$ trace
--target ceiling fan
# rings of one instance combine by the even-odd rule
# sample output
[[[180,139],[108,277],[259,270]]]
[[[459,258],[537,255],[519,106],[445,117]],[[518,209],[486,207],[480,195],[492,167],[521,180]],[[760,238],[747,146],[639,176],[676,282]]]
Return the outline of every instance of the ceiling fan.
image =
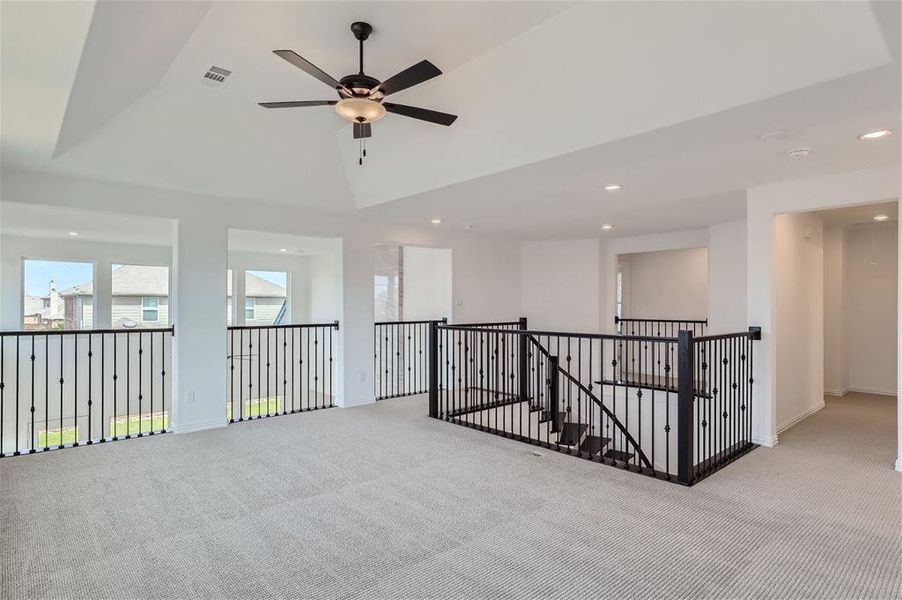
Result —
[[[354,36],[359,42],[359,73],[345,76],[338,81],[320,69],[312,63],[291,50],[273,50],[275,54],[315,78],[336,90],[339,100],[262,102],[258,105],[267,108],[288,108],[333,105],[339,116],[353,124],[353,138],[361,140],[360,165],[366,153],[363,140],[372,136],[372,123],[384,117],[387,112],[442,125],[449,126],[457,119],[457,115],[406,105],[384,102],[384,97],[424,82],[441,74],[440,70],[428,60],[424,60],[383,81],[379,80],[364,73],[363,62],[364,51],[363,44],[372,32],[372,26],[364,22],[353,22],[350,28]]]

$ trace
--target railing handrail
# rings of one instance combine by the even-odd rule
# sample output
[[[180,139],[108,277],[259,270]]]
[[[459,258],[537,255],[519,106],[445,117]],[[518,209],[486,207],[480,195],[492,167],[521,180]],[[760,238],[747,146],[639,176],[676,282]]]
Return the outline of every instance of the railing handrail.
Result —
[[[673,337],[641,336],[609,334],[601,333],[559,332],[553,331],[535,330],[515,329],[517,330],[497,329],[485,327],[452,324],[439,326],[440,329],[453,330],[457,330],[478,331],[484,333],[494,333],[514,335],[533,336],[552,336],[567,337],[583,339],[598,339],[620,341],[677,342],[677,338]]]
[[[292,329],[315,328],[322,328],[329,327],[339,330],[339,320],[334,320],[336,321],[325,323],[286,324],[280,325],[233,325],[227,326],[227,330],[231,331],[236,330],[273,329]]]
[[[26,337],[42,335],[83,335],[106,334],[137,333],[159,333],[168,332],[174,334],[174,324],[168,327],[148,328],[117,328],[93,329],[45,330],[40,329],[32,330],[24,330],[0,331],[0,337]]]
[[[702,324],[707,325],[708,323],[708,319],[681,319],[649,318],[629,318],[614,316],[614,323],[627,322],[645,322],[668,323]]]
[[[443,323],[447,323],[447,317],[440,319],[418,320],[411,320],[389,321],[378,321],[373,324],[378,326],[409,324],[428,324],[434,322]]]
[[[751,328],[747,331],[726,333],[701,336],[693,336],[693,342],[697,343],[702,342],[722,340],[734,338],[749,337],[752,341],[760,340],[760,328]]]
[[[519,325],[520,321],[503,321],[499,322],[491,322],[461,323],[453,323],[452,325],[456,327],[467,328],[482,328],[502,326],[508,326]]]

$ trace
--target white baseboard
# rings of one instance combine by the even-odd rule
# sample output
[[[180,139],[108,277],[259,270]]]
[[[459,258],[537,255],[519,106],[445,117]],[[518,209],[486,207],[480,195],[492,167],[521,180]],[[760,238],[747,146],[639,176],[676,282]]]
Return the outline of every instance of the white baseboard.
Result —
[[[768,447],[774,447],[778,445],[778,437],[779,436],[775,435],[771,438],[766,438],[752,435],[752,442],[761,446]]]
[[[822,409],[825,407],[825,403],[822,399],[821,402],[805,410],[798,415],[792,418],[778,427],[777,432],[778,435],[782,433],[796,424],[801,421]]]
[[[824,392],[825,395],[840,397],[844,396],[850,392],[849,388],[843,388],[836,390],[831,390],[825,389]]]
[[[173,432],[179,434],[186,433],[190,433],[212,429],[226,427],[228,423],[224,416],[222,419],[218,419],[214,421],[176,426],[172,428]]]
[[[878,388],[856,387],[849,387],[846,392],[854,392],[872,394],[878,395],[895,396],[897,395],[897,390],[895,389]]]

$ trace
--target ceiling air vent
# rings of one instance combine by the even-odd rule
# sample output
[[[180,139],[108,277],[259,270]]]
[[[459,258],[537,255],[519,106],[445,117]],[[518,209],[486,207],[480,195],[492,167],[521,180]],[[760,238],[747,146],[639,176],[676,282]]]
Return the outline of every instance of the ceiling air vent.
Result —
[[[220,87],[226,83],[232,73],[231,71],[215,66],[210,66],[207,70],[203,77],[204,83],[212,87]]]

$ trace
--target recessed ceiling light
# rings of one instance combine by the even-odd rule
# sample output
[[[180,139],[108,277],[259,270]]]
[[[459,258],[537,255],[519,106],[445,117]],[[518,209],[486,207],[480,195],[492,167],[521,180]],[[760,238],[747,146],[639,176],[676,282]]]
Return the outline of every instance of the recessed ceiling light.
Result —
[[[609,231],[613,229],[614,228],[612,224],[603,224],[600,228],[604,231]]]
[[[863,133],[857,137],[860,140],[868,140],[879,139],[891,135],[894,131],[887,129],[882,129]]]
[[[808,157],[810,153],[810,149],[804,148],[793,150],[787,153],[790,158],[795,159],[803,159]]]
[[[430,220],[432,224],[441,224],[442,222],[442,220],[438,218],[434,218]]]
[[[887,221],[889,218],[889,216],[885,214],[878,214],[873,217],[873,220],[878,222]]]
[[[288,249],[284,248],[282,248],[278,251],[285,253],[283,252],[288,252]]]
[[[79,233],[74,231],[70,231],[69,230],[68,235],[74,237],[79,235]]]
[[[617,191],[621,190],[623,186],[619,184],[608,184],[610,185],[605,185],[603,189],[606,191],[612,192],[613,191]]]
[[[766,141],[770,142],[775,141],[779,141],[788,138],[790,134],[790,131],[786,129],[778,129],[771,131],[767,132],[759,136],[762,141]]]

